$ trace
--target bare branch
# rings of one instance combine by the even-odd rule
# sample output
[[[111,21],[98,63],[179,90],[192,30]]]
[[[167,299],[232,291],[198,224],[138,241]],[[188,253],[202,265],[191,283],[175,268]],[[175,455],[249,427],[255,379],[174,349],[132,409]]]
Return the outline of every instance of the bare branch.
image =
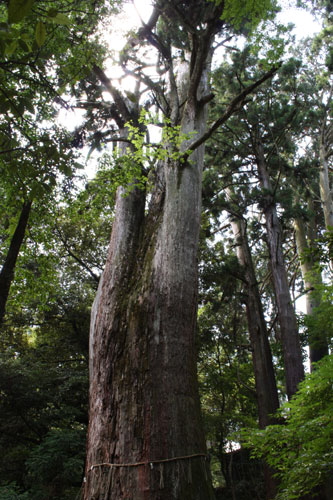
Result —
[[[61,232],[57,224],[55,224],[55,227],[59,237],[64,246],[64,247],[68,254],[69,255],[76,261],[80,264],[80,266],[84,268],[97,283],[99,282],[100,277],[93,272],[86,263],[81,260],[71,249]]]

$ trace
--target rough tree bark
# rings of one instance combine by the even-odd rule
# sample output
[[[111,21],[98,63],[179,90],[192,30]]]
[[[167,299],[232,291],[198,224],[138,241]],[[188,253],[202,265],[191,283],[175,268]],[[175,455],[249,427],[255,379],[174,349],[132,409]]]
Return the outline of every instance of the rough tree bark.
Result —
[[[246,285],[246,307],[248,327],[252,352],[252,358],[254,370],[259,420],[259,428],[263,429],[268,425],[276,423],[275,413],[279,407],[279,402],[275,376],[271,351],[268,338],[268,334],[262,306],[250,248],[247,237],[246,222],[241,216],[237,216],[234,212],[231,218],[231,225],[236,244],[237,257],[240,264],[243,268]],[[264,469],[266,496],[267,500],[273,498],[277,491],[277,482],[273,476],[272,470],[265,464]],[[229,200],[233,198],[230,188],[228,194]]]
[[[115,223],[113,228],[108,258],[94,306],[91,334],[90,417],[87,468],[86,499],[110,498],[129,499],[208,499],[213,497],[205,455],[206,451],[202,429],[196,379],[194,337],[196,317],[197,249],[200,219],[200,194],[202,151],[198,151],[192,158],[192,164],[183,165],[170,161],[163,165],[163,188],[155,194],[148,217],[144,218],[144,193],[136,189],[124,198],[124,189],[118,189]],[[105,462],[119,464],[148,463],[144,465],[116,467],[95,465]]]
[[[169,74],[168,91],[163,92],[143,74],[141,80],[150,87],[158,105],[173,127],[179,127],[180,145],[172,140],[163,143],[166,153],[155,169],[155,181],[148,208],[145,190],[135,188],[126,194],[126,188],[118,188],[114,222],[107,261],[93,306],[90,339],[90,402],[86,473],[84,496],[86,500],[128,499],[137,500],[207,500],[214,498],[201,421],[196,370],[195,336],[197,305],[197,256],[201,208],[201,182],[205,139],[215,130],[214,126],[206,133],[206,106],[210,98],[207,74],[209,67],[214,33],[221,24],[219,20],[222,7],[210,2],[194,2],[189,11],[187,3],[175,7],[173,2],[166,2],[162,9],[156,8],[150,20],[128,46],[133,47],[145,36],[157,47]],[[177,33],[182,38],[187,32],[190,54],[183,50],[176,66],[172,51],[153,30],[159,16],[168,16],[171,8],[169,39],[177,21],[183,28]],[[114,100],[113,113],[120,128],[130,118],[135,125],[140,109],[133,117],[133,104],[127,103],[100,69],[94,68],[95,73],[110,92]],[[271,70],[259,81],[245,90],[231,102],[219,123],[223,123],[242,104],[249,93],[275,72]],[[129,55],[126,51],[122,57],[124,62]]]
[[[295,312],[292,303],[284,260],[282,245],[282,229],[278,218],[276,206],[274,199],[273,190],[262,144],[258,138],[255,144],[255,152],[260,184],[263,191],[264,205],[263,209],[265,217],[267,236],[267,242],[269,250],[272,278],[276,300],[280,329],[284,363],[287,395],[289,399],[296,393],[299,382],[304,379],[304,369],[302,359],[302,355]]]
[[[209,467],[201,421],[196,375],[196,358],[194,345],[197,305],[197,254],[201,207],[201,176],[203,160],[203,146],[196,149],[184,164],[180,157],[172,160],[170,155],[158,168],[156,186],[148,212],[145,216],[145,192],[135,189],[124,197],[124,188],[118,188],[115,219],[107,261],[93,308],[91,330],[90,393],[90,416],[85,494],[85,499],[166,499],[209,499],[215,497],[209,478]],[[182,68],[182,81],[171,87],[169,102],[172,120],[180,124],[180,135],[192,132],[203,134],[206,123],[206,105],[199,100],[207,91],[206,73],[213,32],[211,26],[192,55],[191,65]],[[175,146],[168,144],[169,154]],[[181,148],[186,152],[187,144],[182,144]]]
[[[268,425],[274,423],[274,414],[279,407],[279,403],[276,383],[271,351],[268,339],[268,334],[261,303],[260,295],[253,265],[251,253],[248,243],[245,220],[238,218],[231,221],[232,228],[237,247],[237,257],[244,270],[244,276],[246,283],[246,307],[254,370],[258,408],[259,424],[260,428],[264,428]]]
[[[28,201],[23,204],[18,222],[14,233],[12,237],[6,257],[0,273],[0,326],[2,323],[4,318],[6,306],[11,284],[13,280],[16,263],[25,235],[25,233],[31,209],[32,201]]]

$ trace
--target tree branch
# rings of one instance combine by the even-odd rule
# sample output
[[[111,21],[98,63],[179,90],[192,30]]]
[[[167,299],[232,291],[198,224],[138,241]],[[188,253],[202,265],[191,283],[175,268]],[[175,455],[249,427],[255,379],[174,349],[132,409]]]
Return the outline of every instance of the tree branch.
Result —
[[[228,120],[233,113],[241,108],[245,103],[246,97],[254,91],[258,87],[264,82],[273,76],[278,70],[280,66],[274,67],[261,78],[257,81],[251,85],[247,87],[231,101],[226,110],[223,114],[201,137],[193,142],[189,147],[190,150],[193,151],[203,144],[207,140],[208,140],[215,131],[224,123]]]
[[[83,267],[91,276],[98,284],[100,277],[94,273],[85,262],[82,261],[77,255],[73,253],[62,234],[56,223],[55,225],[56,229],[59,237],[64,246],[64,247],[69,255]]]
[[[119,123],[116,124],[121,128],[123,128],[125,123],[129,121],[133,118],[132,115],[125,102],[125,100],[121,93],[112,85],[111,80],[107,77],[105,73],[101,68],[94,64],[93,70],[96,75],[109,92],[114,100],[114,101],[117,106],[122,118],[119,117]]]

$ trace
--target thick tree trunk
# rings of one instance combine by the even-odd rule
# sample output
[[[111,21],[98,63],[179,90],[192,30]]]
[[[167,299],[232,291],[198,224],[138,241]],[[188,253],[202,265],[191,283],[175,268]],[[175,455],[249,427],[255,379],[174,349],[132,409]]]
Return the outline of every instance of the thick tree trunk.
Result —
[[[201,429],[199,401],[197,389],[194,343],[196,315],[196,251],[199,227],[200,207],[198,184],[200,173],[192,166],[182,167],[182,172],[174,165],[169,165],[167,174],[165,198],[152,217],[143,226],[143,206],[142,193],[135,192],[124,199],[120,190],[118,194],[116,224],[113,230],[108,261],[94,306],[92,332],[91,386],[87,478],[85,498],[94,499],[202,499],[213,498],[208,479],[208,465],[205,459],[205,443]],[[100,466],[101,463],[117,463],[118,467]]]
[[[155,190],[147,216],[145,213],[145,192],[136,189],[125,197],[123,188],[118,189],[115,218],[107,261],[93,307],[90,343],[90,418],[88,435],[86,479],[84,499],[89,500],[123,499],[144,500],[208,500],[214,498],[209,475],[209,467],[201,421],[196,369],[195,339],[197,304],[197,255],[201,207],[201,177],[204,147],[200,146],[186,163],[170,157],[160,166]],[[199,105],[196,99],[188,98],[182,113],[180,133],[203,133],[206,121],[205,106]],[[186,143],[180,149],[186,149]]]
[[[267,167],[262,145],[259,140],[256,146],[256,155],[259,178],[261,186],[265,193],[264,212],[266,224],[267,236],[267,240],[269,251],[272,277],[278,313],[284,362],[287,395],[289,399],[296,393],[299,382],[304,379],[304,370],[300,343],[295,312],[291,300],[286,270],[284,262],[282,246],[282,231],[278,217],[276,207],[273,196],[273,191]]]
[[[221,28],[220,21],[223,5],[209,2],[193,2],[193,8],[173,2],[157,3],[151,19],[126,48],[122,60],[146,35],[159,51],[169,75],[168,89],[144,77],[173,130],[166,134],[163,146],[166,153],[157,169],[155,186],[147,213],[145,213],[145,192],[135,189],[125,197],[123,188],[118,189],[115,217],[107,261],[92,310],[90,341],[90,416],[88,431],[85,500],[209,500],[214,498],[201,421],[196,369],[195,339],[197,306],[197,256],[201,209],[201,182],[205,141],[244,101],[246,96],[275,71],[267,73],[262,79],[245,89],[233,99],[223,115],[206,134],[206,104],[211,98],[207,81],[214,33]],[[94,71],[110,92],[114,101],[113,115],[119,126],[132,118],[129,114],[134,105],[129,106],[100,69],[96,67]],[[154,36],[153,30],[159,16],[163,17],[171,36]],[[178,38],[184,41],[189,51],[179,50]],[[177,50],[168,44],[175,34]]]
[[[310,235],[309,244],[306,228],[304,222],[301,218],[297,218],[294,223],[296,239],[297,250],[300,260],[300,264],[302,276],[306,293],[305,297],[306,315],[313,315],[315,308],[319,306],[321,301],[320,293],[317,286],[322,284],[322,281],[320,272],[315,266],[313,261],[309,257],[304,258],[306,252],[310,246],[315,244],[314,240],[316,235]],[[313,363],[318,361],[328,354],[328,346],[324,334],[321,338],[315,338],[310,336],[309,341],[309,347],[310,365],[312,370]]]
[[[32,202],[28,201],[23,204],[18,222],[14,233],[12,237],[5,261],[0,272],[0,325],[2,324],[5,313],[6,306],[11,284],[13,280],[16,263],[19,253],[22,244],[25,236],[26,227],[28,222],[32,204]]]
[[[231,221],[232,228],[237,247],[237,255],[239,262],[243,267],[245,276],[247,296],[246,301],[246,307],[254,371],[258,409],[259,423],[259,427],[263,430],[266,426],[276,422],[274,415],[279,407],[278,395],[274,370],[271,351],[268,339],[268,334],[265,321],[257,282],[250,249],[248,241],[245,221],[241,217]],[[276,495],[277,489],[277,481],[273,476],[273,472],[265,463],[264,468],[266,499],[272,499]]]

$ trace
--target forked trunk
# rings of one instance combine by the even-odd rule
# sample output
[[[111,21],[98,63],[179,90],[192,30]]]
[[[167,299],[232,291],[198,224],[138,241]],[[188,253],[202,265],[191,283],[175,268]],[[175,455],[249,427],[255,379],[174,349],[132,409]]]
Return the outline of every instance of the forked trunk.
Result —
[[[201,175],[203,159],[203,147],[199,147],[185,164],[169,156],[158,168],[156,185],[147,215],[145,215],[145,193],[137,189],[125,196],[122,188],[118,189],[115,219],[107,261],[93,307],[90,343],[90,419],[88,435],[86,479],[84,499],[89,500],[123,499],[142,500],[208,500],[214,498],[209,475],[209,467],[201,421],[196,370],[195,338],[197,305],[197,255],[201,207]],[[203,133],[206,116],[204,106],[189,100],[182,115],[181,133],[192,131]]]
[[[201,206],[201,182],[205,141],[244,101],[247,95],[277,70],[272,70],[233,99],[225,112],[206,134],[206,104],[211,100],[207,80],[214,34],[219,30],[223,3],[217,5],[213,2],[193,2],[193,8],[172,2],[158,3],[144,31],[126,47],[137,46],[145,32],[165,60],[169,78],[167,90],[148,79],[157,103],[173,128],[165,134],[163,159],[157,169],[155,185],[147,212],[145,192],[135,189],[124,197],[124,189],[118,189],[115,218],[107,261],[93,307],[90,338],[90,415],[88,431],[85,500],[212,500],[214,495],[210,480],[205,443],[201,420],[196,370],[195,338],[197,305],[197,259]],[[127,107],[120,92],[114,88],[102,71],[96,67],[95,72],[110,91],[117,109],[115,116],[124,123],[129,120]],[[171,36],[176,35],[176,50],[151,33],[159,16],[164,16]],[[179,50],[177,41],[187,37],[188,50]],[[181,21],[181,26],[175,30],[172,23]]]

